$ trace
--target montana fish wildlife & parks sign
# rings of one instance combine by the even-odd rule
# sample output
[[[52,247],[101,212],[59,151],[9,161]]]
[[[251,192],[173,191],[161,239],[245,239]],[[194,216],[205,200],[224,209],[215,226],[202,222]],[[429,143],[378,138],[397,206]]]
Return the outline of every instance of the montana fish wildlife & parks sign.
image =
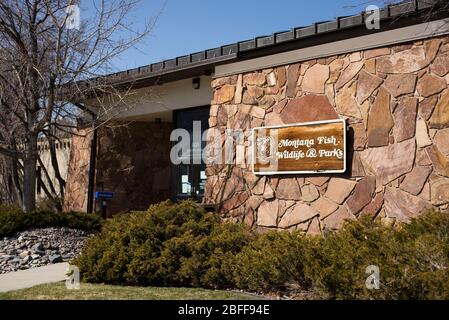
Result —
[[[257,175],[300,174],[341,173],[346,172],[346,123],[344,119],[292,124],[289,125],[253,128],[253,172]]]

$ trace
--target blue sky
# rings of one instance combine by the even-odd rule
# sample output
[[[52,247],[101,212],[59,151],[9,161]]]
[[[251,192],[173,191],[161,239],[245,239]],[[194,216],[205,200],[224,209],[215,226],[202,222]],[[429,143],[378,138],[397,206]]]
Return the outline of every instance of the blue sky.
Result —
[[[143,0],[135,13],[130,17],[137,27],[144,21],[158,16],[157,24],[151,36],[136,50],[132,49],[121,58],[114,61],[114,67],[118,70],[124,70],[218,46],[252,38],[317,22],[362,11],[369,4],[383,5],[384,1],[357,0],[226,0]]]

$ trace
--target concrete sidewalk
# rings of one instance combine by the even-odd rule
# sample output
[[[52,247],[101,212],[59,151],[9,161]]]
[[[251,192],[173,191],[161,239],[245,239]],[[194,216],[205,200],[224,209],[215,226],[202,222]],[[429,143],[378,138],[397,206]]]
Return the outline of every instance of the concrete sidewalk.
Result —
[[[59,263],[57,264],[49,265],[47,266],[18,271],[0,275],[0,292],[4,292],[32,287],[37,285],[56,282],[62,281],[67,279],[67,269],[69,265],[68,263]]]

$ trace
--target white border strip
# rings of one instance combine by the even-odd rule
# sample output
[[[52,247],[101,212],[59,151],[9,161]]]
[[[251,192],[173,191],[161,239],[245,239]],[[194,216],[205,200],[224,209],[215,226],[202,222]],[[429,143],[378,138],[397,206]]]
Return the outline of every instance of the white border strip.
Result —
[[[449,18],[438,20],[415,25],[367,35],[323,44],[295,50],[261,57],[233,63],[216,66],[213,78],[217,78],[236,74],[269,68],[320,58],[349,53],[357,51],[366,50],[398,44],[443,35],[449,33]],[[338,32],[346,32],[342,30]]]
[[[308,122],[300,123],[296,123],[283,125],[262,127],[256,127],[252,129],[253,152],[252,157],[252,170],[253,174],[261,176],[276,175],[287,175],[310,174],[318,174],[341,173],[345,173],[347,169],[347,148],[346,144],[347,140],[346,138],[347,126],[345,119],[336,119],[334,120],[328,120]],[[291,127],[297,127],[313,125],[334,123],[338,123],[343,122],[343,140],[344,156],[343,160],[344,166],[342,170],[332,170],[310,171],[285,171],[257,172],[255,170],[257,145],[255,142],[255,131],[265,129],[277,129]]]

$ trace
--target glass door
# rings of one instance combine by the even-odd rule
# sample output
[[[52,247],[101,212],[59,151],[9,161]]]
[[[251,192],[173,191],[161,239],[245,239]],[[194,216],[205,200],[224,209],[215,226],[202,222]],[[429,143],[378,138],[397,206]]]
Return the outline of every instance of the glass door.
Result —
[[[190,135],[190,148],[187,156],[189,164],[181,164],[176,166],[175,171],[175,182],[176,198],[177,200],[186,199],[192,199],[200,202],[204,195],[204,189],[206,181],[206,176],[205,172],[206,166],[201,157],[202,151],[206,145],[206,141],[194,141],[194,122],[197,121],[201,123],[201,138],[204,131],[208,129],[208,123],[210,107],[201,107],[192,109],[180,110],[174,112],[174,121],[176,125],[176,128],[181,128],[187,130]],[[200,162],[193,160],[195,159],[201,159]]]

